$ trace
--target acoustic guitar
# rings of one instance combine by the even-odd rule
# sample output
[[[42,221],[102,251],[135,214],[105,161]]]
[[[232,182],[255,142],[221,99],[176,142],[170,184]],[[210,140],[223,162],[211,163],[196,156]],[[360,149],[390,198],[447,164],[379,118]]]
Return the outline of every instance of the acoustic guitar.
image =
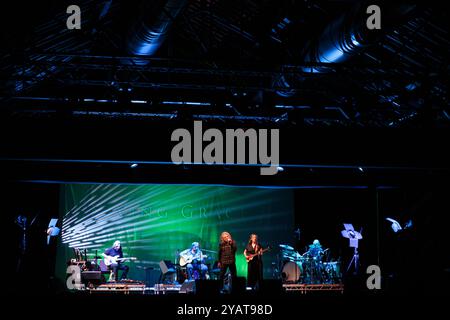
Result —
[[[180,256],[179,261],[179,265],[182,267],[186,266],[188,264],[193,262],[196,258],[194,260],[194,256],[190,255],[185,255],[187,256],[181,255]],[[209,256],[206,255],[201,255],[201,257],[200,261],[201,261]]]

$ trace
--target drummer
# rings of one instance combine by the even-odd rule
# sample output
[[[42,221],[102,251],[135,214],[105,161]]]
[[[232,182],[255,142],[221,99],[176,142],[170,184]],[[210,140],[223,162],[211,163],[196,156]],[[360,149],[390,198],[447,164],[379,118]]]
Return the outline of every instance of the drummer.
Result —
[[[315,239],[311,245],[310,245],[308,250],[307,252],[308,256],[315,259],[316,260],[320,260],[322,255],[323,255],[324,251],[318,239]]]

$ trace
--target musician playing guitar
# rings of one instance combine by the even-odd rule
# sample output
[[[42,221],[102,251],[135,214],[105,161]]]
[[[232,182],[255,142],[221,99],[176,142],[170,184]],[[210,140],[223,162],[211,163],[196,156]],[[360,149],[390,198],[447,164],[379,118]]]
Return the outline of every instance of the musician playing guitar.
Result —
[[[247,245],[244,251],[244,255],[248,263],[247,284],[249,287],[256,288],[261,285],[263,278],[263,269],[262,256],[263,252],[268,250],[268,248],[264,249],[261,246],[258,241],[258,236],[255,234],[251,234]]]
[[[206,273],[208,271],[208,267],[204,263],[203,259],[207,257],[201,252],[200,246],[198,242],[193,242],[190,248],[185,250],[180,253],[180,266],[186,266],[189,280],[193,279],[194,272],[195,270],[199,271],[199,275],[201,279],[205,279]]]
[[[118,282],[118,270],[122,270],[121,280],[126,279],[129,270],[128,266],[121,264],[124,259],[120,241],[118,240],[114,242],[112,247],[105,250],[103,254],[105,263],[113,271],[114,275],[114,280]]]

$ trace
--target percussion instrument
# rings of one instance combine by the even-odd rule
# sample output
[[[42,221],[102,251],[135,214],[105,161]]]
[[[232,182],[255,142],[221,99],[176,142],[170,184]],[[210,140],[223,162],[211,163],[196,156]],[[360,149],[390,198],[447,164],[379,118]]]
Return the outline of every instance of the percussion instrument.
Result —
[[[295,283],[299,281],[302,271],[301,273],[301,268],[298,264],[291,261],[289,261],[283,266],[282,273],[282,277],[284,282],[288,282]]]
[[[282,250],[294,251],[294,248],[291,246],[283,244],[280,244],[279,246],[281,249]]]

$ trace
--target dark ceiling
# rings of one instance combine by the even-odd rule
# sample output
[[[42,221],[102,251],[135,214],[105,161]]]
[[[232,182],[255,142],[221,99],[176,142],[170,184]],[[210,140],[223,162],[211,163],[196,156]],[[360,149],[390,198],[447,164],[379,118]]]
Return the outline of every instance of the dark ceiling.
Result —
[[[448,14],[445,5],[421,4],[407,0],[400,4],[380,3],[383,15],[381,31],[375,31],[369,36],[360,30],[368,2],[360,1],[198,0],[186,1],[96,1],[87,0],[77,2],[82,10],[82,30],[67,30],[66,25],[68,1],[41,1],[30,4],[17,0],[10,10],[2,10],[1,87],[2,112],[5,116],[48,117],[61,111],[72,113],[73,117],[88,117],[88,113],[79,111],[96,111],[96,118],[110,119],[109,111],[120,112],[123,117],[162,119],[188,118],[248,122],[280,122],[288,126],[315,127],[399,127],[448,126],[450,119],[448,95],[449,64]],[[345,38],[347,32],[357,36],[361,45],[339,63],[329,63],[319,72],[311,72],[307,67],[331,61],[310,58],[310,54],[323,44],[327,31]],[[136,57],[133,47],[138,39],[142,20],[148,27],[161,21],[162,17],[170,20],[152,52]],[[179,6],[174,15],[167,11],[171,2]],[[180,102],[195,103],[180,106]]]
[[[130,160],[168,162],[171,127],[192,126],[192,120],[203,120],[207,126],[274,127],[282,129],[281,156],[284,164],[351,164],[352,173],[360,183],[359,165],[421,168],[420,175],[427,174],[429,168],[449,168],[445,148],[448,130],[424,134],[410,131],[371,131],[375,130],[450,129],[449,84],[449,51],[448,8],[443,2],[391,1],[198,0],[106,1],[79,0],[82,20],[81,30],[68,30],[66,9],[74,1],[17,1],[2,6],[0,13],[0,144],[3,163],[14,167],[3,166],[6,175],[12,177],[55,180],[67,173],[66,181],[79,178],[85,164],[66,163],[59,169],[54,159],[88,159],[119,160],[126,166],[123,181],[136,178],[128,167]],[[365,26],[367,5],[376,3],[382,8],[382,29],[370,32]],[[320,185],[309,167],[299,167],[288,183],[279,177],[268,183],[287,184],[310,180]],[[163,172],[172,172],[171,181],[179,181],[187,172],[152,166],[146,176],[159,175],[161,181],[166,181]],[[242,172],[220,167],[220,172],[208,173],[204,177],[219,175],[218,181],[230,182],[243,177]],[[92,180],[102,181],[102,164],[97,163],[97,170]],[[13,159],[34,159],[26,167]],[[322,131],[335,128],[357,130],[349,132]],[[340,172],[334,180],[342,182],[347,174]],[[35,174],[53,170],[59,174]],[[396,178],[384,172],[390,183]],[[409,171],[395,173],[408,177]],[[67,172],[69,166],[78,169]],[[440,147],[433,148],[431,141]]]

